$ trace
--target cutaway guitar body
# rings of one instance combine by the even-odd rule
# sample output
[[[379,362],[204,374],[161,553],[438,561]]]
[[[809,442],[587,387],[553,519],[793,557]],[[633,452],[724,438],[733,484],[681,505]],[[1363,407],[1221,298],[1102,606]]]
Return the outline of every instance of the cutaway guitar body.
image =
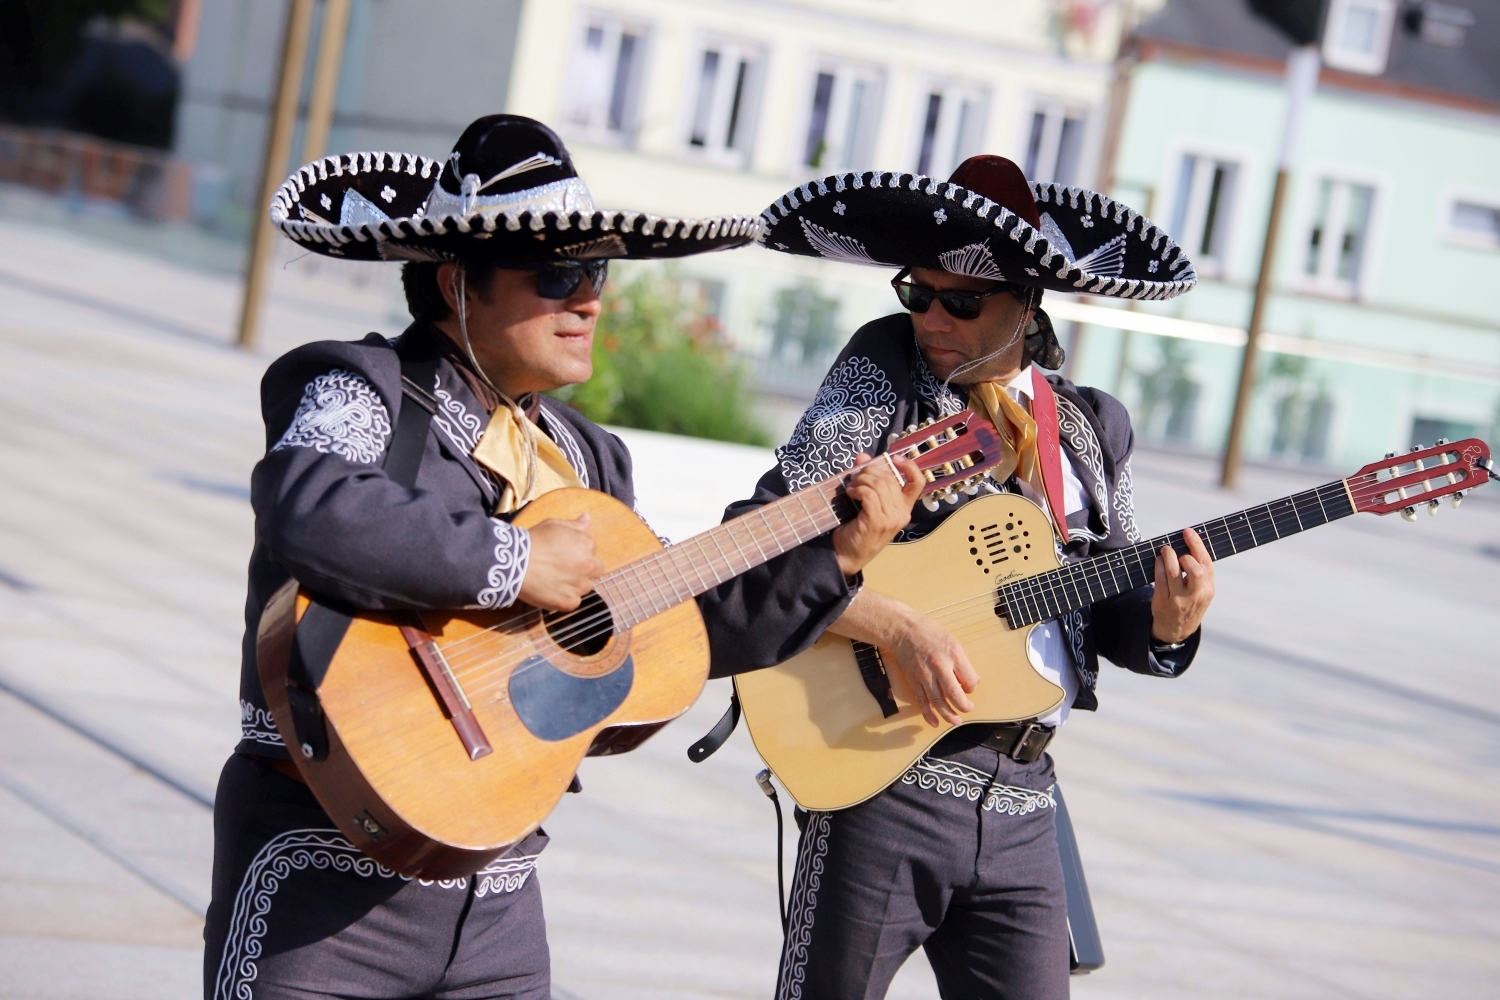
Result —
[[[975,707],[967,722],[1010,722],[1045,714],[1061,703],[1064,690],[1041,677],[1030,664],[1025,647],[1033,625],[1013,631],[997,612],[997,602],[974,596],[994,593],[1000,585],[1058,567],[1049,520],[1037,506],[1017,495],[1001,494],[972,499],[921,540],[890,545],[864,569],[865,587],[900,598],[939,621],[959,638],[983,681],[971,696]],[[895,671],[888,674],[897,714],[886,716],[863,676],[852,642],[830,632],[802,654],[775,667],[739,675],[734,679],[748,728],[756,748],[799,805],[808,810],[838,810],[864,801],[897,780],[924,752],[955,727],[927,725]]]
[[[399,627],[415,620],[411,615],[356,614],[316,691],[330,747],[325,759],[297,761],[307,783],[342,832],[358,847],[385,866],[413,877],[444,878],[470,874],[537,828],[563,795],[585,755],[625,752],[691,706],[706,681],[709,659],[706,633],[696,604],[689,599],[613,635],[598,650],[567,652],[527,607],[501,612],[422,612],[421,623],[443,654],[491,751],[474,759]],[[567,489],[549,493],[528,505],[514,521],[525,528],[550,518],[573,519],[587,512],[598,556],[611,570],[662,549],[656,536],[631,509],[597,490]],[[300,746],[287,697],[287,674],[296,624],[310,603],[292,582],[272,599],[262,619],[257,652],[262,683],[283,738],[292,749]]]

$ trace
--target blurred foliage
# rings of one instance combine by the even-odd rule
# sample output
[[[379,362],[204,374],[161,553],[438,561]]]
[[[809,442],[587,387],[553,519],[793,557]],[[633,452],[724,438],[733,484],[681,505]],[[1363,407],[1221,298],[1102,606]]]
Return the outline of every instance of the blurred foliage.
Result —
[[[1185,345],[1173,338],[1158,338],[1159,360],[1155,370],[1136,372],[1140,403],[1137,423],[1146,437],[1186,444],[1192,441],[1200,386],[1190,376],[1191,355]]]
[[[603,295],[603,310],[596,328],[593,355],[594,373],[589,382],[553,393],[595,422],[756,445],[769,445],[769,436],[752,414],[753,390],[748,372],[737,362],[721,334],[718,322],[701,297],[689,296],[676,268],[617,264]]]
[[[838,330],[840,302],[821,293],[811,281],[803,281],[793,286],[779,290],[775,295],[771,325],[773,339],[771,353],[774,358],[790,364],[824,366],[843,343]]]

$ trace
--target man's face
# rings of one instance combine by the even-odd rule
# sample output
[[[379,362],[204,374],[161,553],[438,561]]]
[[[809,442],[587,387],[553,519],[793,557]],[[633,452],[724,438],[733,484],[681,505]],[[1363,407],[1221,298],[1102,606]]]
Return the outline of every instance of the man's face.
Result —
[[[568,299],[548,299],[537,295],[537,275],[534,271],[497,269],[487,290],[465,286],[466,324],[474,354],[485,374],[512,399],[530,392],[548,391],[566,385],[585,382],[591,377],[593,334],[601,308],[600,297],[586,278]],[[437,324],[456,344],[463,346],[451,283],[456,265],[446,264],[438,269],[437,279],[453,315]]]
[[[934,375],[942,381],[961,365],[985,356],[1015,338],[999,355],[977,368],[966,371],[959,377],[962,384],[1009,379],[1019,371],[1025,338],[1017,333],[1018,325],[1029,320],[1029,314],[1015,294],[1003,293],[982,300],[980,315],[970,320],[954,318],[936,299],[925,313],[911,313],[917,341]],[[923,268],[914,268],[908,279],[913,283],[936,291],[953,290],[981,292],[996,286],[994,281]]]

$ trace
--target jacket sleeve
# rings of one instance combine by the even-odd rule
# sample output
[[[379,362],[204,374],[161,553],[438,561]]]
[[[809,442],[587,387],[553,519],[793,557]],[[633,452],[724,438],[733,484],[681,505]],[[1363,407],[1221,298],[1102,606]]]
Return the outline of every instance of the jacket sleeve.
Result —
[[[772,666],[806,650],[844,612],[858,584],[845,577],[839,567],[830,536],[825,534],[701,595],[697,600],[705,620],[711,645],[711,677],[718,678]],[[788,494],[788,489],[778,467],[764,474],[751,498],[733,504],[725,511],[725,522]]]
[[[471,507],[427,489],[402,487],[385,475],[382,464],[401,403],[399,360],[382,339],[373,336],[358,344],[320,343],[299,348],[271,365],[261,385],[268,450],[253,472],[251,495],[258,539],[273,560],[309,589],[364,609],[506,607],[515,602],[529,559],[530,539],[527,531],[487,515],[477,489]],[[423,464],[443,461],[440,451],[429,434]]]

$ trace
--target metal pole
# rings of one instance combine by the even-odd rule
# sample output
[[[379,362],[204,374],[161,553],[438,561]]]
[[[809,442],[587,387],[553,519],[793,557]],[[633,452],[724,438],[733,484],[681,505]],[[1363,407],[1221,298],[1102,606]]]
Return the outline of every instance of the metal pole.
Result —
[[[351,4],[350,0],[325,0],[319,43],[309,103],[302,162],[309,163],[325,155],[333,116],[343,48],[346,36]]]
[[[269,220],[269,205],[285,174],[290,154],[303,68],[307,54],[314,0],[289,0],[277,87],[272,105],[258,198],[254,214],[255,223],[247,265],[237,342],[243,348],[253,348],[263,295],[266,271],[276,233]]]
[[[1282,211],[1307,105],[1316,87],[1320,60],[1319,49],[1314,44],[1293,49],[1287,58],[1286,79],[1288,103],[1275,183],[1239,378],[1235,402],[1221,466],[1221,488],[1234,489],[1237,485],[1242,462],[1244,427],[1254,389],[1258,342],[1270,293]]]

